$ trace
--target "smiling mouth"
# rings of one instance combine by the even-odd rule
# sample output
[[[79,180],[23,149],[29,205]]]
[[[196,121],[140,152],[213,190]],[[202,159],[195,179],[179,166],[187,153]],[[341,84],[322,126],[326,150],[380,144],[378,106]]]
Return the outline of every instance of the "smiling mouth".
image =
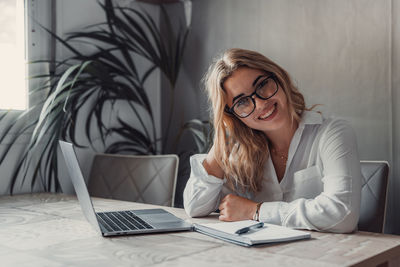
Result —
[[[264,120],[271,116],[275,111],[277,108],[277,103],[275,103],[270,110],[269,110],[264,114],[263,114],[257,118],[260,120]]]

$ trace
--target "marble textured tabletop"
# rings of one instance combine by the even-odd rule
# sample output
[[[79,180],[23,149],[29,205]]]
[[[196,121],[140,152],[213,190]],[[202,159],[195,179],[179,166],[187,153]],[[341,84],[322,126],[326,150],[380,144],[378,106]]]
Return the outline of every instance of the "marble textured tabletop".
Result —
[[[358,232],[354,234],[335,234],[311,232],[312,238],[307,240],[247,248],[228,243],[194,232],[183,232],[104,238],[98,235],[85,219],[75,196],[43,193],[0,197],[0,266],[163,266],[230,266],[360,266],[400,266],[400,236]],[[97,211],[150,208],[155,206],[137,203],[94,198],[93,203]],[[163,207],[179,217],[198,223],[217,221],[216,215],[198,219],[189,219],[182,209]]]

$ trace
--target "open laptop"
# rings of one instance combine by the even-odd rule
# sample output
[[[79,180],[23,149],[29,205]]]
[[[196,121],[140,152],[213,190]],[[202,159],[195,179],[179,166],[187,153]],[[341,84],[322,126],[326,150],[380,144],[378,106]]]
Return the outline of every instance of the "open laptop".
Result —
[[[121,211],[99,212],[95,212],[84,178],[81,171],[73,145],[67,142],[59,141],[60,146],[65,159],[66,163],[75,191],[83,212],[86,218],[95,229],[104,236],[109,236],[152,233],[161,232],[185,231],[192,230],[192,225],[168,212],[163,209],[151,209],[135,210]]]

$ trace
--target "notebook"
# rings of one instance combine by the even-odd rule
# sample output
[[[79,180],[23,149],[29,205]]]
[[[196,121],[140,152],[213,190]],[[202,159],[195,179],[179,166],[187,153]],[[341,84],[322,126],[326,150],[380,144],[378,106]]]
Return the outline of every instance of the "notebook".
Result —
[[[200,233],[208,235],[225,241],[244,246],[248,246],[271,243],[293,241],[303,239],[308,239],[311,237],[310,233],[272,224],[264,223],[264,226],[260,228],[254,228],[243,234],[235,234],[238,230],[255,224],[255,221],[249,220],[242,221],[201,224],[194,224],[194,230]]]
[[[109,236],[154,233],[161,232],[192,231],[192,224],[186,222],[163,209],[153,209],[133,210],[121,211],[95,212],[91,199],[89,194],[72,144],[64,141],[59,141],[60,146],[65,159],[66,163],[76,194],[84,215],[90,224],[103,236]]]

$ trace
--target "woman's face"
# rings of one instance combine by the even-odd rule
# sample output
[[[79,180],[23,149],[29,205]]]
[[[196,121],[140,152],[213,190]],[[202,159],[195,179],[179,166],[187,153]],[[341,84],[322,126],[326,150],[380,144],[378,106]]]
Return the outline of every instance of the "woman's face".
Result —
[[[287,98],[282,88],[278,85],[279,88],[275,95],[266,100],[259,98],[255,94],[253,97],[256,106],[254,111],[247,118],[239,118],[244,124],[253,129],[262,131],[266,134],[276,131],[285,127],[290,127],[291,123],[290,115],[288,107]],[[244,96],[250,95],[254,92],[256,87],[266,78],[266,74],[259,70],[245,67],[241,67],[234,72],[224,83],[224,87],[227,93],[227,106],[230,108]]]

